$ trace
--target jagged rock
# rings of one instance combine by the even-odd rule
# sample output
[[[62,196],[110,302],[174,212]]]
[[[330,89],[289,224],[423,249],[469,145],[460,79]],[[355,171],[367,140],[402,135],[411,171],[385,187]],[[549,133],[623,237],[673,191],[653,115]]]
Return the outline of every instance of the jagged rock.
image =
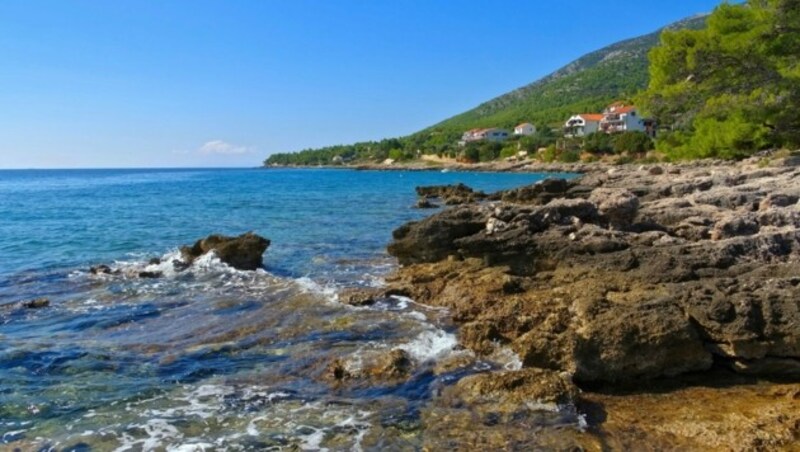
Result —
[[[431,202],[430,202],[428,198],[420,198],[417,202],[415,207],[419,209],[432,209],[440,207]]]
[[[575,183],[559,178],[548,178],[531,185],[503,191],[489,196],[493,199],[499,199],[505,202],[523,204],[543,205],[558,197],[566,197],[568,190],[575,187]]]
[[[710,234],[711,240],[720,240],[739,236],[756,234],[759,231],[760,225],[750,216],[737,215],[729,217],[717,222]]]
[[[446,210],[437,215],[430,217],[419,222],[412,222],[402,226],[393,232],[394,241],[389,245],[388,252],[399,259],[401,265],[424,262],[439,261],[459,252],[453,241],[459,238],[471,235],[485,228],[486,220],[486,213],[480,209],[466,206]]]
[[[446,205],[457,205],[471,203],[477,200],[487,198],[486,194],[482,192],[474,190],[463,183],[452,185],[424,186],[416,186],[416,191],[419,197],[424,199],[437,198],[441,199]]]
[[[598,213],[605,218],[612,224],[616,226],[622,226],[629,225],[636,216],[639,205],[639,201],[638,197],[629,191],[624,189],[598,188],[592,192],[589,201],[593,202],[597,205]]]
[[[180,249],[183,260],[189,264],[199,257],[213,250],[217,257],[223,262],[237,269],[244,270],[256,270],[263,265],[262,255],[270,244],[270,241],[251,232],[235,237],[229,237],[221,235],[211,235],[198,241],[192,246],[184,246]]]
[[[740,372],[793,374],[800,359],[800,277],[800,209],[794,196],[800,192],[800,173],[791,168],[758,168],[745,165],[716,167],[706,163],[680,166],[660,175],[622,166],[611,173],[595,172],[567,185],[571,187],[545,204],[500,201],[458,207],[398,228],[388,249],[404,266],[387,279],[388,288],[425,304],[446,307],[460,327],[459,341],[482,356],[493,353],[499,344],[514,349],[527,366],[570,372],[579,382],[627,382],[708,370],[715,362]],[[578,186],[581,196],[573,195]]]
[[[799,197],[795,195],[792,195],[780,193],[770,193],[760,202],[759,206],[760,210],[767,210],[771,208],[779,207],[786,207],[794,205],[797,205]]]

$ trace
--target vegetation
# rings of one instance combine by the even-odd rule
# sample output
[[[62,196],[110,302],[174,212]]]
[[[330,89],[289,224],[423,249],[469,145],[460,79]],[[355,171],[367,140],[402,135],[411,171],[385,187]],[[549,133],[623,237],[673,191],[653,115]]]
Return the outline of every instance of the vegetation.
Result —
[[[463,149],[456,145],[463,132],[472,128],[491,127],[511,128],[522,122],[536,123],[538,134],[510,144],[530,153],[555,143],[557,137],[551,128],[561,126],[566,118],[575,113],[599,111],[612,101],[629,98],[648,86],[648,51],[659,43],[659,32],[620,42],[580,58],[543,79],[487,102],[474,109],[454,117],[407,137],[305,150],[300,152],[274,154],[266,160],[265,164],[327,165],[338,155],[345,161],[365,161],[380,162],[393,155],[395,160],[412,159],[418,152],[471,160],[475,151],[469,151],[469,157],[461,154]],[[673,25],[668,28],[700,28],[703,24],[704,18],[693,18]]]
[[[415,159],[424,154],[435,154],[472,162],[481,162],[514,157],[522,150],[544,161],[577,161],[585,150],[584,158],[597,158],[601,155],[616,154],[618,163],[642,157],[655,147],[670,159],[708,158],[739,158],[767,148],[800,147],[800,52],[800,0],[750,0],[740,4],[723,3],[709,16],[685,20],[656,33],[621,42],[585,56],[544,78],[410,136],[270,156],[264,164],[320,165],[336,162],[379,162],[389,158],[398,161]],[[661,130],[656,144],[642,131],[613,135],[597,133],[582,139],[564,139],[553,130],[572,114],[602,110],[610,102],[621,99],[632,99],[659,123]],[[510,128],[523,121],[536,123],[538,132],[531,137],[513,137],[503,144],[482,142],[459,146],[458,141],[465,130],[484,127]]]
[[[722,158],[739,158],[763,149],[800,146],[800,117],[796,113],[800,105],[800,0],[750,0],[742,4],[722,4],[708,19],[708,28],[697,30],[676,30],[663,32],[660,45],[651,51],[650,81],[648,89],[639,97],[639,103],[653,114],[660,124],[668,126],[672,131],[659,137],[658,148],[674,159],[717,157]]]

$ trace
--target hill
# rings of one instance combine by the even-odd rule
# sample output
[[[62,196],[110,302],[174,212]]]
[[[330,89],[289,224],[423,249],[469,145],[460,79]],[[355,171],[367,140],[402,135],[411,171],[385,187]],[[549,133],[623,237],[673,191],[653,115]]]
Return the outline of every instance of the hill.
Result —
[[[647,87],[648,79],[648,52],[658,44],[661,32],[665,29],[698,29],[704,26],[706,16],[697,16],[677,22],[653,33],[619,42],[584,56],[551,74],[537,81],[491,100],[473,109],[448,119],[420,132],[441,132],[462,131],[470,128],[495,126],[512,127],[524,121],[540,124],[560,123],[574,113],[599,111],[614,100],[628,98]]]
[[[598,111],[615,100],[629,98],[647,87],[649,78],[648,67],[648,52],[658,44],[661,32],[666,29],[698,29],[704,27],[706,15],[685,19],[649,34],[616,43],[586,55],[541,79],[484,103],[475,108],[406,137],[304,150],[299,152],[273,154],[265,161],[265,165],[318,165],[345,162],[381,161],[386,158],[401,159],[413,158],[418,153],[454,155],[457,151],[455,143],[464,130],[482,127],[501,127],[510,128],[524,121],[543,126],[558,126],[572,114]]]

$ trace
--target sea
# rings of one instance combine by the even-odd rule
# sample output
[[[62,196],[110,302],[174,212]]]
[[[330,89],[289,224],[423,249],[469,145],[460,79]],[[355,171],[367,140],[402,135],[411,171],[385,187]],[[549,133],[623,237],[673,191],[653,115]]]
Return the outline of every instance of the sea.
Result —
[[[533,183],[547,176],[530,173],[407,171],[364,171],[329,169],[123,169],[115,170],[0,170],[0,450],[72,451],[339,450],[419,450],[436,439],[425,437],[424,415],[441,389],[472,373],[521,366],[512,351],[481,359],[458,346],[456,329],[447,312],[398,296],[369,307],[353,307],[338,302],[337,290],[347,287],[379,287],[398,263],[385,252],[393,230],[408,221],[421,219],[432,211],[415,209],[415,186],[462,183],[487,192]],[[251,230],[271,240],[262,270],[237,271],[208,254],[180,272],[169,263],[180,247],[213,233],[237,235]],[[413,359],[412,376],[400,382],[339,385],[325,378],[326,366],[338,358],[355,366],[363,358],[401,348]],[[117,274],[91,274],[89,267],[103,263],[121,271]],[[34,309],[22,307],[21,302],[47,297],[50,306]],[[164,273],[160,278],[138,278],[137,272],[145,269]],[[460,365],[441,366],[447,360]]]

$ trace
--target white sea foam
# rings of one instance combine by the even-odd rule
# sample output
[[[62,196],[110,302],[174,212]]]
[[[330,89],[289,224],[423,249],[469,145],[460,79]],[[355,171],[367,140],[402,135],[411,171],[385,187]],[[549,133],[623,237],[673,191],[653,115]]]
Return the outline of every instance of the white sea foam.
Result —
[[[324,452],[329,450],[329,449],[321,447],[322,442],[325,437],[325,431],[322,429],[316,429],[312,427],[308,426],[302,426],[300,427],[313,430],[313,432],[309,434],[303,435],[298,435],[302,442],[299,446],[301,450],[317,451]]]
[[[207,450],[213,450],[215,445],[208,443],[187,443],[182,445],[167,447],[167,452],[203,452]]]
[[[322,285],[308,277],[301,277],[294,280],[295,282],[304,292],[323,296],[328,301],[332,303],[338,303],[338,297],[336,288],[333,286]]]
[[[423,331],[415,339],[408,343],[394,347],[405,351],[415,359],[422,362],[439,358],[453,351],[457,344],[457,339],[455,335],[444,331],[440,329]]]

